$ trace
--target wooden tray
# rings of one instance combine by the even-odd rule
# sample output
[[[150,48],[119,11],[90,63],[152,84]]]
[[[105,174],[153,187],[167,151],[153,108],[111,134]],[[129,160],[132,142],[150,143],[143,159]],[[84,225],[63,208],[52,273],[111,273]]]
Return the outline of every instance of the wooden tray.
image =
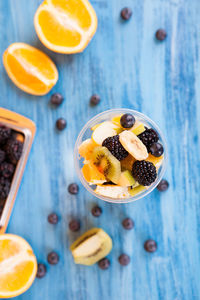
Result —
[[[15,200],[20,184],[24,171],[29,154],[34,138],[36,130],[35,124],[29,119],[23,116],[3,108],[0,108],[0,122],[6,126],[24,135],[24,143],[23,148],[22,155],[18,163],[13,177],[11,186],[10,191],[5,203],[2,214],[0,217],[0,234],[5,233],[11,214],[12,210]]]

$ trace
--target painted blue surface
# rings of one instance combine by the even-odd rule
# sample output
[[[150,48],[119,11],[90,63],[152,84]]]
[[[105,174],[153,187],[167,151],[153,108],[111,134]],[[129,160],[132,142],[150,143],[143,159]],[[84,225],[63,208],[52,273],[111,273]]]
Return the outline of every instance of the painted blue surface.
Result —
[[[65,56],[50,52],[40,43],[34,30],[33,21],[34,13],[41,1],[13,0],[0,0],[0,56],[11,42],[27,42],[44,50],[57,64],[60,76],[58,83],[52,92],[61,92],[65,97],[65,101],[61,107],[53,110],[49,105],[49,95],[37,98],[23,93],[13,85],[6,75],[1,62],[0,73],[1,106],[15,111],[33,119],[37,125],[37,134],[17,199],[8,231],[23,236],[31,243],[39,261],[46,263],[47,252],[54,250],[60,254],[60,263],[56,266],[48,266],[48,272],[45,278],[41,280],[37,279],[29,291],[16,299],[23,300],[103,300],[164,300],[187,300],[200,299],[200,233],[199,229],[200,221],[199,139],[200,117],[200,62],[199,58],[200,36],[200,5],[199,0],[112,0],[92,0],[99,19],[98,31],[90,45],[82,54]],[[112,205],[93,198],[80,184],[80,192],[77,197],[69,195],[67,191],[68,184],[78,180],[73,165],[73,147],[78,133],[87,120],[96,114],[112,107],[129,107],[145,113],[159,124],[165,135],[168,143],[170,158],[166,177],[170,183],[170,188],[166,193],[160,194],[156,191],[146,198],[135,203],[124,205]],[[97,266],[87,267],[75,265],[68,249],[71,243],[77,236],[68,232],[68,223],[72,215],[81,219],[81,233],[93,226],[103,227],[113,238],[114,248],[110,255],[111,267],[106,271],[99,270]],[[156,239],[159,248],[155,254],[147,254],[143,248],[143,242],[149,238]],[[132,19],[126,24],[119,19],[120,9],[126,5],[133,9]],[[134,230],[127,232],[122,229],[121,222],[125,216],[131,216],[135,222]],[[155,42],[154,32],[161,27],[167,29],[168,37],[163,43]],[[55,122],[58,117],[65,117],[68,122],[67,129],[59,134],[55,129]],[[103,208],[103,215],[97,220],[89,213],[93,203],[97,203]],[[123,269],[117,260],[122,251],[131,256],[131,264]],[[53,226],[47,223],[47,215],[52,211],[56,211],[60,217],[59,225]],[[99,106],[92,108],[87,104],[92,93],[98,93],[102,100]]]

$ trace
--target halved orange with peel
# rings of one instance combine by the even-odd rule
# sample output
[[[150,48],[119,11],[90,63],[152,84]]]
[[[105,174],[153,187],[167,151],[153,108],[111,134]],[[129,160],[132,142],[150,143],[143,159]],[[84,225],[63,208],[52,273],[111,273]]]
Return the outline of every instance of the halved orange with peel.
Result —
[[[97,17],[95,12],[92,6],[88,0],[45,0],[39,7],[36,12],[34,19],[34,23],[37,35],[41,41],[46,47],[55,52],[69,54],[73,53],[82,52],[86,47],[95,33],[97,28]]]
[[[3,63],[8,75],[15,85],[22,90],[30,94],[37,95],[43,95],[47,94],[56,83],[58,79],[58,72],[56,67],[52,60],[44,53],[36,48],[24,43],[13,43],[6,49],[3,55]]]
[[[17,296],[25,292],[32,284],[35,278],[37,270],[37,261],[32,249],[30,245],[22,238],[18,236],[11,234],[2,234],[0,237],[0,298],[9,298]]]

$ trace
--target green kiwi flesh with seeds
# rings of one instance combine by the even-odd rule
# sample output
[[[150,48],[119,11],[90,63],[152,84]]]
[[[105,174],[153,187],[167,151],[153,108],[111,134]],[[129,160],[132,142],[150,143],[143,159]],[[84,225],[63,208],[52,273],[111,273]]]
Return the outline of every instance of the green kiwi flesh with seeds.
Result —
[[[93,159],[94,163],[102,173],[103,173],[107,180],[109,180],[116,184],[118,183],[120,178],[121,172],[121,167],[120,163],[110,152],[106,147],[103,147],[99,146],[101,147],[96,147],[93,152]]]

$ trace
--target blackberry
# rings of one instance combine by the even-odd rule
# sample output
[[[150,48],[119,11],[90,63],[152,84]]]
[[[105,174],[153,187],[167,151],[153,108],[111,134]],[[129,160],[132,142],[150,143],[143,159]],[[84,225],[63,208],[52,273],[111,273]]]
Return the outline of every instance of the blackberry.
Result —
[[[9,180],[3,177],[0,177],[0,200],[4,200],[6,199],[8,195],[10,190],[10,186],[11,184]]]
[[[102,146],[105,146],[112,154],[114,156],[120,161],[124,159],[128,156],[128,152],[126,151],[122,145],[119,140],[119,135],[117,135],[115,136],[106,138],[103,142]]]
[[[141,161],[137,161],[133,164],[132,173],[132,174],[135,179],[140,185],[147,186],[151,185],[156,179],[157,175],[156,168],[153,164],[153,163],[143,160]]]
[[[6,154],[3,150],[0,149],[0,163],[1,163],[5,160]]]
[[[5,178],[11,178],[13,176],[15,169],[14,165],[10,163],[4,162],[1,164],[0,165],[0,174]]]
[[[9,139],[6,144],[5,149],[7,156],[10,162],[14,164],[18,164],[17,163],[21,156],[23,147],[23,143],[20,141],[13,139]]]
[[[1,218],[1,214],[2,214],[5,203],[5,200],[0,200],[0,216]]]
[[[150,148],[152,144],[158,142],[159,138],[159,137],[156,131],[151,128],[150,129],[146,129],[145,131],[138,135],[138,137],[143,143],[147,148],[148,152],[150,152]]]
[[[0,144],[4,144],[7,139],[11,136],[11,129],[7,127],[2,124],[0,124]]]

